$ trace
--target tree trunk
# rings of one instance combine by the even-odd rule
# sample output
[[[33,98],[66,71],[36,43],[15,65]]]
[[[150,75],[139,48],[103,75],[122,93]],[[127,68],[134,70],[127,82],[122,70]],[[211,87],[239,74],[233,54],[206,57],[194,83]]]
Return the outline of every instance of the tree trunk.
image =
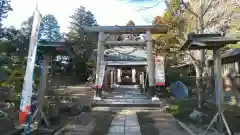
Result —
[[[202,92],[203,94],[202,79],[202,69],[199,65],[195,65],[196,75],[196,89],[197,93],[198,107],[200,109],[202,109],[203,100],[202,97],[203,99]]]
[[[198,58],[199,56],[199,62],[197,64],[195,70],[196,68],[196,84],[198,95],[198,108],[201,109],[202,109],[203,101],[203,95],[202,97],[203,89],[203,80],[202,82],[203,73],[205,58],[205,50],[199,50],[198,54],[199,52]],[[203,15],[204,9],[204,4],[205,6],[204,2],[206,1],[200,0],[200,8],[199,21],[198,25],[199,23],[199,34],[205,33],[204,32],[204,24],[203,20],[204,14]]]

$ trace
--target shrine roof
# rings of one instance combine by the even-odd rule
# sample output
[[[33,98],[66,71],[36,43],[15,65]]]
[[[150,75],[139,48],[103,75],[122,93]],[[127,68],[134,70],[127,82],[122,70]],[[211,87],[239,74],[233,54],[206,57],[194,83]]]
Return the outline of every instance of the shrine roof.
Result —
[[[84,25],[83,30],[87,32],[102,32],[112,34],[133,34],[146,33],[147,30],[150,30],[152,34],[156,34],[167,33],[168,29],[167,25],[145,25],[147,26],[141,25],[143,26],[91,26],[93,27],[85,26]]]
[[[240,41],[240,39],[235,39],[228,37],[220,36],[222,35],[218,33],[208,34],[200,34],[190,33],[187,40],[181,48],[181,50],[189,49],[190,50],[208,49],[220,48],[228,44],[235,44]]]
[[[147,61],[107,61],[107,65],[110,66],[120,66],[127,65],[131,66],[136,65],[147,65]]]

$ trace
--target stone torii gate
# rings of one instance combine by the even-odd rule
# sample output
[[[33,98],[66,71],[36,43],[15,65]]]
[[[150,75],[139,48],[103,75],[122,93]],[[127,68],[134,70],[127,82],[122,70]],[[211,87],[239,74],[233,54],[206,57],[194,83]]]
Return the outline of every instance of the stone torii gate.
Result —
[[[152,99],[156,99],[155,96],[155,75],[154,71],[153,50],[153,43],[152,34],[165,34],[168,30],[167,26],[165,25],[150,25],[148,26],[98,26],[90,27],[84,26],[83,29],[86,32],[98,33],[99,34],[98,39],[97,57],[96,74],[96,80],[100,79],[99,78],[100,66],[100,62],[105,60],[104,59],[104,55],[105,45],[118,46],[135,46],[146,45],[147,55],[147,71],[148,75],[149,87],[151,93]],[[105,34],[146,34],[146,38],[145,40],[133,41],[105,41]],[[99,99],[100,99],[102,89],[100,91],[97,87],[95,96]],[[98,81],[96,81],[96,86],[98,86]]]

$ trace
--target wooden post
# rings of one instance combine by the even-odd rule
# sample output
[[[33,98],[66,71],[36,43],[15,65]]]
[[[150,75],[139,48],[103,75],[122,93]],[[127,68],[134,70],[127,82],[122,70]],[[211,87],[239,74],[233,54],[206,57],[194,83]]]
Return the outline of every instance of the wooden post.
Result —
[[[117,80],[118,86],[121,82],[121,76],[122,72],[121,74],[121,68],[118,68],[117,71]]]
[[[214,58],[214,64],[215,80],[215,91],[217,95],[216,97],[217,101],[218,111],[219,117],[221,117],[221,115],[223,112],[223,94],[224,96],[223,92],[222,79],[221,62],[221,58],[220,51],[219,49],[215,49],[213,52]],[[222,118],[219,118],[218,125],[218,129],[221,134],[223,131],[223,123]]]
[[[236,78],[236,82],[239,86],[240,82],[239,77],[238,78],[239,70],[239,62],[235,62],[234,65],[235,63],[235,68]]]
[[[117,71],[115,66],[114,68],[114,86],[118,85],[117,84]]]
[[[135,84],[136,82],[136,69],[134,68],[132,68],[132,83]]]
[[[145,89],[145,75],[143,71],[142,74],[142,83],[143,87],[142,85],[144,91]]]
[[[113,68],[111,68],[110,75],[111,78],[110,87],[113,88],[113,84],[114,82],[113,81],[114,77]]]
[[[37,112],[35,112],[39,114],[40,112],[40,116],[42,116],[47,126],[49,126],[49,124],[46,117],[45,116],[43,112],[43,108],[45,99],[45,93],[47,86],[47,80],[49,69],[49,59],[50,59],[48,55],[44,55],[43,58],[42,67],[42,71],[40,81],[40,86],[38,92],[38,97]]]

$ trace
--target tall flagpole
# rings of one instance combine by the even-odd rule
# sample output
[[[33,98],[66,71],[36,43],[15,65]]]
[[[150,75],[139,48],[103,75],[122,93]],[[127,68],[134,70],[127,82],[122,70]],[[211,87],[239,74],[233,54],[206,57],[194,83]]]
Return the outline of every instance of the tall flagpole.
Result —
[[[36,4],[36,8],[34,12],[33,18],[33,22],[31,35],[30,39],[29,50],[28,54],[27,65],[25,73],[23,86],[22,91],[20,108],[19,117],[19,122],[20,124],[24,124],[25,121],[30,113],[31,109],[31,100],[33,87],[32,78],[33,75],[35,62],[37,49],[38,36],[40,25],[41,19],[41,15],[38,9],[38,4]]]

